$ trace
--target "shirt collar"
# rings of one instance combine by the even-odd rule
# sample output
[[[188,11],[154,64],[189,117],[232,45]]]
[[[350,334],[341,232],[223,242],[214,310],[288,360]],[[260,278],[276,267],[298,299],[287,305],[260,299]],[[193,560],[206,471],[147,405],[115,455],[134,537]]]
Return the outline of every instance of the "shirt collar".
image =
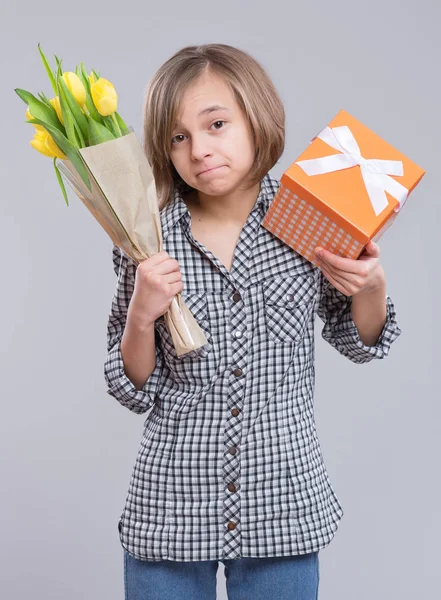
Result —
[[[189,211],[183,199],[181,189],[175,188],[173,200],[166,204],[161,211],[162,238],[165,239],[175,226],[184,216],[187,220],[189,217]],[[266,213],[280,186],[280,182],[267,173],[261,181],[259,194],[257,198],[254,206],[259,208],[263,217]]]

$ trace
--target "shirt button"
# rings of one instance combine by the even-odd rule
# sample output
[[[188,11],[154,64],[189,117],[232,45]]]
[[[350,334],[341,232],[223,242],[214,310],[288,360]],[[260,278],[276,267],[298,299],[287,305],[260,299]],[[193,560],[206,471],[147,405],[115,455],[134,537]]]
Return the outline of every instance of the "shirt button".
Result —
[[[239,409],[235,408],[234,407],[231,411],[231,414],[236,417],[236,415],[237,417],[240,413]]]
[[[294,295],[292,294],[287,294],[286,296],[286,300],[289,302],[293,302],[294,300]]]
[[[228,528],[228,530],[234,530],[236,528],[236,524],[234,522],[230,521],[227,526]]]
[[[229,447],[229,452],[231,455],[235,455],[237,452],[237,448],[235,447],[231,447],[230,449]]]
[[[233,370],[233,374],[237,377],[240,377],[243,373],[242,369],[238,368],[236,368]]]
[[[236,291],[233,296],[233,301],[236,303],[240,301],[241,299],[241,297],[240,293]]]
[[[236,330],[234,333],[234,337],[238,339],[239,338],[241,337],[243,332],[240,330]]]
[[[230,492],[234,492],[236,491],[236,487],[235,484],[231,483],[229,483],[227,487]]]

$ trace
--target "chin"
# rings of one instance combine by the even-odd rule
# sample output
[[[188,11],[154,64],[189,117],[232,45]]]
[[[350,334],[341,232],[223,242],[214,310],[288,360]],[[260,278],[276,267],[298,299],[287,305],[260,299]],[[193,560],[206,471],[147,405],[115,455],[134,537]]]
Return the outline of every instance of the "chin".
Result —
[[[198,189],[203,193],[214,196],[220,196],[227,195],[235,189],[235,186],[228,185],[223,182],[213,182],[208,185],[203,186],[199,185]]]

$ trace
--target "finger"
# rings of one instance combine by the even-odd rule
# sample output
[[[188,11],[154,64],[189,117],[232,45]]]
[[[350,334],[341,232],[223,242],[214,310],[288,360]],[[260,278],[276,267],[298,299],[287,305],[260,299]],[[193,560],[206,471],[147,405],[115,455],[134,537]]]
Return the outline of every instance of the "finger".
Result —
[[[380,254],[380,248],[376,243],[371,240],[368,243],[365,247],[362,254],[360,255],[360,259],[363,259],[364,255],[372,258],[379,258]]]
[[[357,270],[359,267],[356,260],[338,256],[329,251],[322,248],[316,248],[316,256],[324,263],[341,271],[345,271],[349,273],[357,273]]]
[[[183,291],[183,286],[182,282],[177,282],[172,284],[171,285],[170,291],[175,295]]]
[[[322,270],[325,276],[333,285],[335,287],[341,292],[346,295],[351,296],[347,281],[343,280],[340,276],[336,276],[332,273],[325,268],[327,267],[321,267]]]
[[[175,260],[166,255],[165,259],[158,258],[159,262],[154,263],[150,262],[147,264],[140,263],[141,268],[153,273],[157,275],[164,275],[175,272],[180,272],[180,268],[179,263]]]
[[[175,259],[169,258],[168,259],[162,262],[155,268],[155,272],[161,274],[180,273],[180,267],[179,263]]]
[[[357,286],[361,287],[364,283],[364,278],[366,275],[366,267],[361,265],[358,266],[360,272],[356,273],[349,273],[345,271],[341,271],[335,268],[328,264],[319,261],[319,266],[325,267],[334,277],[338,277],[342,280],[346,282],[346,285],[353,286]]]
[[[181,271],[173,271],[173,272],[163,275],[163,279],[169,284],[174,284],[178,282],[182,281]]]
[[[344,280],[348,282],[348,283],[352,281],[353,274],[344,271],[340,271],[340,270],[335,268],[329,264],[319,260],[319,267],[329,273],[334,277],[339,277]]]
[[[159,264],[164,261],[170,258],[168,254],[165,250],[152,254],[148,259],[150,264],[154,265]],[[145,261],[140,261],[143,262]]]
[[[369,272],[369,266],[366,261],[377,261],[378,259],[370,257],[366,257],[365,259],[360,260],[348,259],[351,263],[352,271],[343,270],[340,268],[335,266],[328,262],[318,259],[319,264],[322,264],[328,268],[332,272],[338,275],[346,277],[349,281],[354,283],[358,285],[363,285],[364,279],[368,276]]]

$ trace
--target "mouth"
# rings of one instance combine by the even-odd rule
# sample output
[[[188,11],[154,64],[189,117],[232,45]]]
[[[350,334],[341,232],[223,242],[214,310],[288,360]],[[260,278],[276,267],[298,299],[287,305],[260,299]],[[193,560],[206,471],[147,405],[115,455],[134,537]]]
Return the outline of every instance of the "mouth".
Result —
[[[197,174],[197,176],[199,176],[211,173],[223,167],[224,166],[217,166],[219,167],[215,167],[208,169],[207,169]]]

